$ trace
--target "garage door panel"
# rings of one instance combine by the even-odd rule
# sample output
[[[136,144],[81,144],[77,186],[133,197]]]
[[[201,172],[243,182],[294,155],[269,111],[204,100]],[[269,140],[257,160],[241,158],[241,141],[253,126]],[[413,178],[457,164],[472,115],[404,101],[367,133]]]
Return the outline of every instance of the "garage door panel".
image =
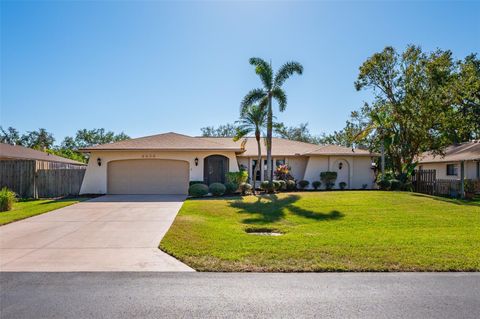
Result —
[[[186,161],[154,159],[141,159],[139,160],[125,160],[109,162],[107,171],[108,177],[107,189],[109,194],[186,194],[188,190],[189,172],[189,165]]]

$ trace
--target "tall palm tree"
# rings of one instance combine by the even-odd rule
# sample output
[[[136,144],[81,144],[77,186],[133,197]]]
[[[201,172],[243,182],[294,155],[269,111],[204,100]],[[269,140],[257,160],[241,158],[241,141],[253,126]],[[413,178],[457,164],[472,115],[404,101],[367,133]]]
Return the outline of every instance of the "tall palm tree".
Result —
[[[263,108],[258,105],[250,105],[242,112],[240,120],[236,122],[238,125],[236,134],[234,137],[234,141],[237,141],[242,138],[249,134],[254,133],[257,142],[258,152],[258,158],[257,163],[254,168],[253,177],[253,188],[255,193],[256,185],[256,179],[257,173],[261,166],[261,146],[260,142],[263,128],[266,126],[267,111],[266,108]]]
[[[260,58],[250,58],[249,63],[255,67],[255,71],[262,81],[263,88],[254,89],[247,93],[241,103],[241,112],[242,114],[247,110],[249,106],[257,102],[262,109],[267,109],[267,135],[266,139],[267,157],[267,164],[268,180],[273,181],[272,158],[271,154],[272,142],[273,118],[272,102],[275,98],[277,102],[281,113],[286,109],[287,103],[287,97],[285,92],[282,87],[283,83],[292,75],[296,73],[300,75],[303,73],[303,67],[300,63],[292,61],[282,65],[275,75],[270,64]]]

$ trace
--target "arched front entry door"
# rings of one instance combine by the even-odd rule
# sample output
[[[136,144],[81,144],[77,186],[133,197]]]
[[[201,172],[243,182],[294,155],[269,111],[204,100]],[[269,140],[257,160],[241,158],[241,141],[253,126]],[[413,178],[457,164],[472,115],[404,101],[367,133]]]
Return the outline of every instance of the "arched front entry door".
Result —
[[[216,182],[225,183],[225,176],[228,171],[229,161],[227,157],[220,155],[212,155],[204,158],[204,179],[206,184],[209,185]]]

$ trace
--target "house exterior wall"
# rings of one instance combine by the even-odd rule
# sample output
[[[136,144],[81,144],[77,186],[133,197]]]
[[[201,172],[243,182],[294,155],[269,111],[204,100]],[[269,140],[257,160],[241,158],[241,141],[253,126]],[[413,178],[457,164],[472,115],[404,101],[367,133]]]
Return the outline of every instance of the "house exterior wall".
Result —
[[[460,162],[458,161],[456,162],[451,162],[429,163],[420,163],[419,166],[421,169],[428,170],[436,170],[436,179],[444,179],[457,180],[461,178],[460,173]],[[477,161],[465,161],[465,179],[479,179],[480,176],[477,176]],[[453,164],[457,165],[458,169],[458,175],[452,176],[447,175],[447,164]]]
[[[108,162],[117,160],[140,159],[162,159],[181,160],[189,163],[189,180],[203,180],[204,176],[204,158],[211,155],[222,155],[229,158],[229,171],[234,172],[239,171],[236,154],[232,152],[200,151],[97,151],[91,152],[89,161],[83,182],[81,187],[80,194],[103,194],[107,193],[107,172]],[[101,158],[101,167],[97,163],[97,158]],[[195,158],[198,158],[198,166],[195,166]]]
[[[286,164],[290,166],[291,170],[291,174],[294,178],[296,180],[303,180],[305,175],[307,166],[309,161],[309,157],[287,157],[286,160]]]
[[[342,169],[348,169],[348,180],[339,180],[337,179],[335,187],[338,187],[338,183],[343,181],[347,183],[347,188],[352,189],[362,189],[364,184],[367,184],[367,190],[376,187],[374,182],[375,176],[371,166],[372,159],[367,156],[310,156],[306,169],[304,179],[310,181],[310,189],[313,181],[320,181],[320,173],[326,171],[335,171],[340,174],[339,171],[338,165],[341,161],[344,165]],[[321,185],[321,189],[325,189],[325,185]],[[346,163],[348,167],[345,166]]]

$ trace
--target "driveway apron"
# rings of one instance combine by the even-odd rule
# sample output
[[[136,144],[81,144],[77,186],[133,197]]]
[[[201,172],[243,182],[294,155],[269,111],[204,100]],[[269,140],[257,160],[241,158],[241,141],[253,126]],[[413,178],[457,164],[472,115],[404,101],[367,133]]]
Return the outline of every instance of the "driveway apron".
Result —
[[[191,268],[158,249],[158,244],[170,227],[186,196],[176,195],[107,195],[0,227],[0,271],[50,271],[54,272],[69,271],[194,271]]]

